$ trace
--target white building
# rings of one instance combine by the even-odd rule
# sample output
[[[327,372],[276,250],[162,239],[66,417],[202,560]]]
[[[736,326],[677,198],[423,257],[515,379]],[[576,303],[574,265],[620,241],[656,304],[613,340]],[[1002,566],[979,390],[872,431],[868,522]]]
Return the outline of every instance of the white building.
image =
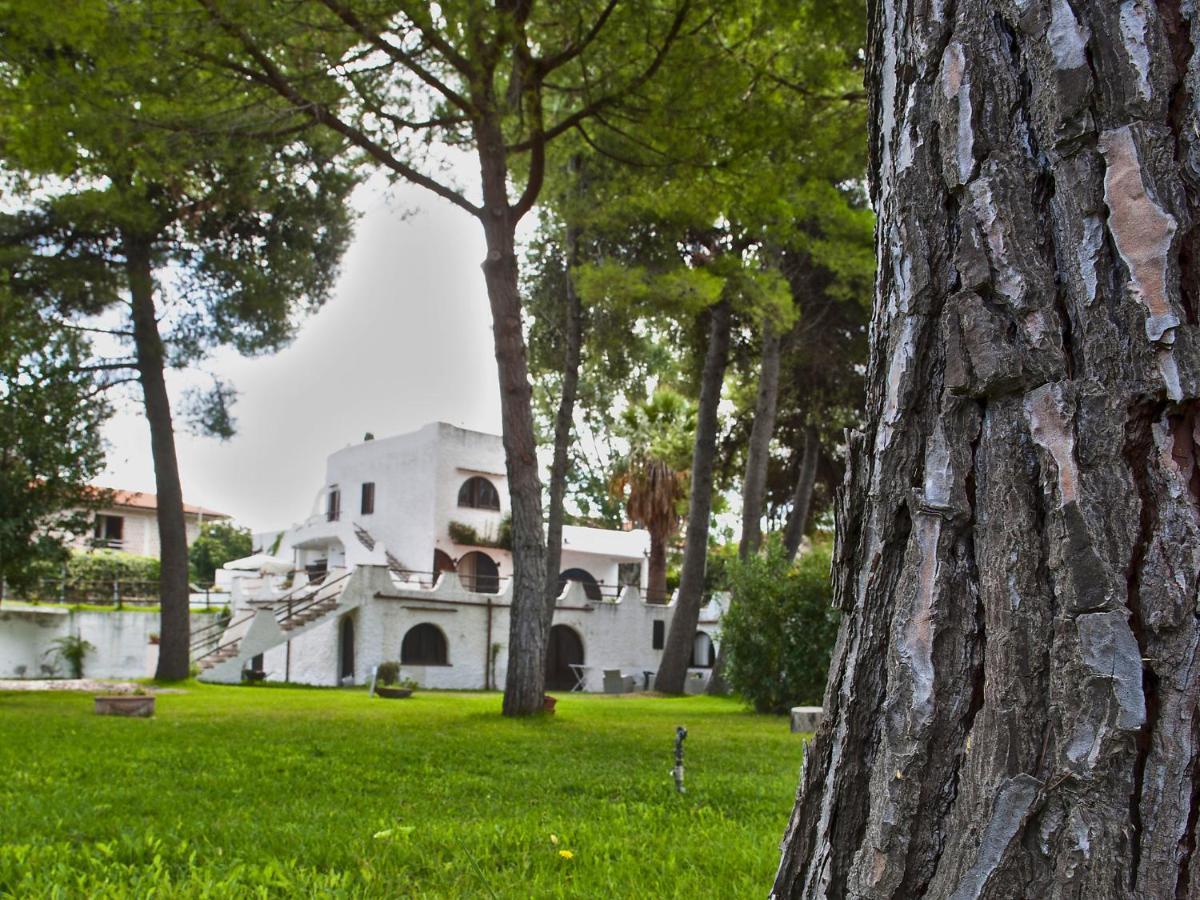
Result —
[[[317,493],[309,519],[283,532],[256,536],[256,550],[291,562],[292,576],[234,577],[234,618],[214,651],[200,658],[206,680],[237,681],[245,669],[265,671],[266,678],[324,685],[367,681],[379,661],[399,659],[406,675],[431,688],[501,689],[507,665],[512,563],[507,544],[508,492],[501,438],[436,422],[414,433],[350,446],[328,457],[326,482]],[[579,684],[594,691],[615,684],[618,669],[642,687],[657,667],[674,606],[643,601],[650,536],[644,531],[618,531],[565,526],[561,570],[563,589],[556,607],[546,670],[550,690],[568,690]],[[718,603],[704,609],[696,643],[694,686],[699,687],[712,663]]]

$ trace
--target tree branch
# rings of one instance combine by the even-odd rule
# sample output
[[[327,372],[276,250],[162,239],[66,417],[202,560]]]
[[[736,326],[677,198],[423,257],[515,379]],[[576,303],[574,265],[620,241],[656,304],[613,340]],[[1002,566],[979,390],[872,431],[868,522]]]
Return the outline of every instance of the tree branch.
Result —
[[[342,135],[378,162],[412,183],[422,187],[447,200],[479,219],[484,211],[456,191],[404,163],[358,128],[342,120],[323,104],[303,96],[254,42],[246,31],[227,19],[216,9],[214,0],[196,0],[219,26],[237,40],[262,70],[258,71],[231,61],[222,61],[221,65],[273,90],[318,124],[322,124]]]
[[[370,28],[350,10],[337,0],[319,0],[325,7],[359,35],[417,76],[422,81],[442,95],[446,99],[469,116],[476,114],[474,109],[467,98],[460,94],[415,60],[413,56],[391,42],[384,39],[380,33]]]
[[[581,40],[552,56],[535,60],[538,73],[543,76],[548,74],[579,56],[593,42],[603,29],[608,19],[621,0],[610,0],[586,34]]]
[[[574,113],[567,116],[538,136],[525,141],[510,145],[506,148],[509,153],[522,153],[532,150],[537,140],[548,143],[606,107],[611,105],[649,81],[657,72],[664,62],[667,54],[680,32],[690,10],[692,0],[683,0],[662,43],[648,67],[619,90],[605,95],[593,101]]]

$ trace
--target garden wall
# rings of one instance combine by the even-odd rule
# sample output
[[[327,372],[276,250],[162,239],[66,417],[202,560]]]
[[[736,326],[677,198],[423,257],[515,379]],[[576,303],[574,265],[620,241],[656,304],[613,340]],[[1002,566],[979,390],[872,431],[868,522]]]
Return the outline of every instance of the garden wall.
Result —
[[[35,608],[0,609],[0,678],[37,678],[46,675],[43,666],[57,665],[59,678],[68,675],[67,667],[55,657],[53,642],[58,638],[78,634],[96,647],[84,659],[84,674],[89,677],[106,678],[141,678],[153,676],[157,662],[158,646],[150,643],[150,635],[159,633],[160,621],[157,613],[129,611],[79,611],[58,608],[39,607]],[[215,621],[217,613],[192,615],[192,629],[198,629]]]

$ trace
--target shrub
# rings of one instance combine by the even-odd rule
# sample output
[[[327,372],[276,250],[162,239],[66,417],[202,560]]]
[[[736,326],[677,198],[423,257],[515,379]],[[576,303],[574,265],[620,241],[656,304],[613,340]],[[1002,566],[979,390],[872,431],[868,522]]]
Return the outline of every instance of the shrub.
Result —
[[[785,713],[795,705],[818,705],[822,702],[831,654],[837,637],[838,613],[831,607],[832,593],[829,576],[831,549],[828,543],[819,543],[791,566],[778,539],[767,541],[764,552],[745,561],[732,561],[727,568],[733,597],[731,608],[722,618],[721,635],[727,660],[726,678],[734,689],[760,712]]]
[[[401,664],[395,661],[386,661],[379,664],[376,671],[376,678],[378,683],[384,685],[392,685],[398,683]]]
[[[83,677],[83,661],[88,652],[96,649],[92,644],[78,635],[68,635],[57,639],[52,642],[53,648],[49,653],[53,653],[67,664],[72,678],[79,679]]]

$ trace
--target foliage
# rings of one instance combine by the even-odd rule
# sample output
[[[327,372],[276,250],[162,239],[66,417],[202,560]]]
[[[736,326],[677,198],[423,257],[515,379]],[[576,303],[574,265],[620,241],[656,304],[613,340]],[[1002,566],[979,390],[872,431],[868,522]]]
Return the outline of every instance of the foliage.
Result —
[[[727,655],[726,677],[731,686],[759,712],[785,713],[795,705],[821,705],[832,651],[837,636],[838,614],[832,607],[832,591],[829,578],[831,549],[827,543],[820,543],[790,566],[779,540],[772,538],[765,542],[765,551],[744,561],[732,560],[727,567],[734,601],[721,623],[722,649]]]
[[[627,454],[615,462],[610,489],[624,501],[629,519],[650,531],[652,538],[665,542],[674,533],[686,509],[687,487],[696,414],[694,404],[670,388],[660,388],[644,401],[628,407],[614,430],[629,448]]]
[[[762,894],[778,863],[778,844],[794,794],[802,746],[777,719],[750,714],[725,698],[671,699],[561,695],[555,716],[515,721],[496,716],[498,694],[421,692],[405,703],[378,703],[360,689],[241,688],[189,683],[186,693],[157,695],[157,722],[116,722],[92,715],[76,694],[6,693],[0,724],[0,764],[8,774],[0,787],[0,896],[182,897],[750,897]],[[684,720],[688,726],[686,795],[675,794],[668,772],[675,726]],[[203,746],[204,765],[158,766],[154,762],[190,758]],[[105,764],[96,765],[96,747],[104,747]]]
[[[60,562],[66,554],[63,540],[70,533],[88,533],[91,525],[91,512],[105,497],[87,484],[104,466],[101,427],[109,415],[109,405],[94,396],[98,386],[95,373],[79,371],[88,355],[88,345],[79,332],[57,328],[51,317],[10,291],[9,278],[15,253],[12,248],[0,248],[0,433],[3,437],[0,458],[0,575],[10,586],[23,587],[38,561]]]
[[[474,526],[453,519],[448,523],[447,530],[448,536],[456,543],[469,546],[491,547],[508,550],[512,550],[512,523],[511,516],[505,515],[501,521],[495,537],[491,535],[490,530],[482,535]]]
[[[400,662],[394,660],[381,662],[377,667],[376,672],[376,677],[377,683],[384,685],[392,685],[398,682],[401,668]]]
[[[83,663],[87,654],[97,648],[79,634],[60,637],[52,642],[53,649],[48,652],[63,660],[68,666],[72,678],[79,679],[83,677]]]
[[[251,531],[247,528],[241,528],[226,520],[202,523],[198,535],[189,548],[190,575],[193,580],[204,583],[211,583],[215,577],[215,571],[228,562],[250,556],[253,546]]]

